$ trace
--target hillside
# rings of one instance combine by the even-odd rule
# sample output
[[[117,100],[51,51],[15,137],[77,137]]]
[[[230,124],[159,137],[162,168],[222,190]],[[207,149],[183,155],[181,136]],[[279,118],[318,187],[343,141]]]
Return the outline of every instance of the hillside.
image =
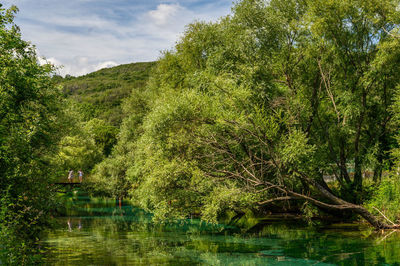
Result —
[[[82,104],[86,121],[96,117],[104,120],[110,124],[118,127],[122,120],[123,116],[121,108],[121,103],[123,99],[129,96],[132,89],[139,89],[145,86],[151,69],[155,64],[155,62],[144,62],[140,63],[135,63],[120,65],[115,67],[102,69],[79,77],[72,77],[68,76],[60,80],[60,83],[63,87],[63,92],[65,96],[73,99]]]

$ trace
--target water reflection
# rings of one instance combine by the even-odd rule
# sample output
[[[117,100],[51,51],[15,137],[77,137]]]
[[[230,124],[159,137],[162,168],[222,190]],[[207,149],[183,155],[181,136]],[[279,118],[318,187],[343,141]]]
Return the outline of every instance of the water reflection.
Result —
[[[250,265],[374,265],[379,264],[400,265],[400,236],[398,232],[382,235],[371,230],[351,225],[336,225],[312,230],[297,226],[295,221],[291,224],[272,224],[257,227],[257,229],[244,234],[238,228],[207,224],[198,220],[186,220],[175,223],[155,224],[151,221],[151,215],[140,209],[125,205],[119,206],[112,200],[91,199],[87,197],[73,197],[68,199],[66,217],[56,219],[60,226],[55,230],[49,231],[45,243],[48,249],[47,263],[55,265],[132,265],[155,264]]]
[[[69,217],[68,216],[67,225],[68,232],[72,232],[74,229],[75,226],[76,228],[79,232],[82,228],[81,218],[77,219],[76,219]],[[76,227],[75,225],[76,223]]]
[[[68,227],[68,231],[71,232],[72,232],[72,228],[70,219],[69,218],[67,223]]]

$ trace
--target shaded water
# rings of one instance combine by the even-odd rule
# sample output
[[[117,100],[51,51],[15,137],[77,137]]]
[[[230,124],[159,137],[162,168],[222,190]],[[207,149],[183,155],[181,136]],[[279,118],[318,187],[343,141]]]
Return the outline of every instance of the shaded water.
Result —
[[[104,200],[80,196],[66,198],[66,217],[56,218],[56,229],[49,230],[42,244],[46,250],[46,264],[59,265],[151,265],[155,264],[180,265],[400,265],[400,232],[388,232],[381,234],[365,228],[361,229],[353,225],[339,225],[314,229],[299,226],[295,223],[270,223],[245,232],[241,229],[220,225],[211,225],[194,219],[161,225],[152,223],[151,216],[140,209],[130,206],[117,207],[114,200]]]

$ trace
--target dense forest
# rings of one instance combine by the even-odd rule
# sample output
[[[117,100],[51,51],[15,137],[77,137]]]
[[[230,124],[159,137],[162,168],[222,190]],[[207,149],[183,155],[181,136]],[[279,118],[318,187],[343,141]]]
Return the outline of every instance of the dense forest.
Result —
[[[54,76],[52,65],[39,65],[33,46],[22,40],[18,28],[13,24],[14,8],[0,12],[0,158],[1,178],[0,236],[5,250],[1,255],[8,261],[33,260],[31,256],[21,258],[18,252],[33,245],[42,227],[47,226],[45,217],[51,214],[57,204],[48,189],[51,183],[67,174],[68,169],[82,168],[87,174],[86,189],[93,194],[117,198],[130,198],[140,207],[152,213],[155,221],[184,218],[193,215],[214,223],[228,211],[239,214],[249,210],[262,215],[276,210],[299,213],[308,221],[320,216],[335,216],[344,221],[361,218],[377,229],[399,228],[400,212],[399,176],[400,68],[399,1],[351,0],[284,0],[243,0],[234,5],[231,14],[214,23],[196,22],[187,26],[184,34],[173,49],[164,52],[158,62],[124,65],[75,78]]]

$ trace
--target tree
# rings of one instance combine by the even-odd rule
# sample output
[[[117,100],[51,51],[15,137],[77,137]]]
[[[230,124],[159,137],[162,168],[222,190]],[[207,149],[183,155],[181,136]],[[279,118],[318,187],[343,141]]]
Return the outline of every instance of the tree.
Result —
[[[128,167],[134,164],[133,154],[136,144],[135,142],[143,131],[142,124],[144,116],[149,112],[150,101],[155,98],[156,92],[148,88],[141,90],[138,88],[133,89],[131,94],[127,100],[123,103],[123,112],[126,117],[123,121],[118,136],[118,143],[114,147],[114,140],[110,136],[115,137],[116,133],[115,128],[107,125],[103,122],[99,123],[98,119],[93,119],[86,124],[85,128],[89,129],[90,135],[94,138],[97,145],[102,145],[105,156],[110,155],[94,166],[93,170],[88,182],[87,186],[93,193],[113,197],[120,199],[127,197],[132,186],[131,182],[127,177],[127,172]]]
[[[34,253],[34,244],[42,227],[46,222],[47,214],[53,203],[52,196],[49,192],[49,185],[54,178],[50,165],[50,158],[55,151],[55,144],[57,140],[56,129],[60,129],[56,121],[58,110],[59,93],[51,80],[52,65],[39,65],[34,47],[27,42],[22,40],[19,28],[13,23],[14,15],[18,10],[14,6],[5,11],[0,4],[0,174],[0,238],[3,246],[0,255],[3,262],[11,264],[24,264],[31,263],[27,254]]]
[[[153,81],[149,86],[159,93],[144,119],[141,136],[132,142],[135,150],[126,171],[127,176],[134,186],[133,193],[142,206],[152,211],[161,218],[188,215],[191,209],[198,208],[205,218],[213,220],[226,208],[239,210],[256,204],[265,205],[275,202],[292,200],[311,203],[322,209],[358,213],[377,228],[397,228],[381,221],[360,205],[366,199],[363,186],[364,173],[373,170],[375,181],[379,181],[396,128],[389,123],[392,118],[390,107],[397,88],[398,72],[397,56],[399,48],[394,36],[398,23],[397,1],[295,1],[267,1],[245,0],[235,5],[233,15],[222,19],[217,23],[195,23],[190,25],[174,51],[167,52],[160,61]],[[323,175],[335,176],[339,189],[334,188],[325,182]]]

